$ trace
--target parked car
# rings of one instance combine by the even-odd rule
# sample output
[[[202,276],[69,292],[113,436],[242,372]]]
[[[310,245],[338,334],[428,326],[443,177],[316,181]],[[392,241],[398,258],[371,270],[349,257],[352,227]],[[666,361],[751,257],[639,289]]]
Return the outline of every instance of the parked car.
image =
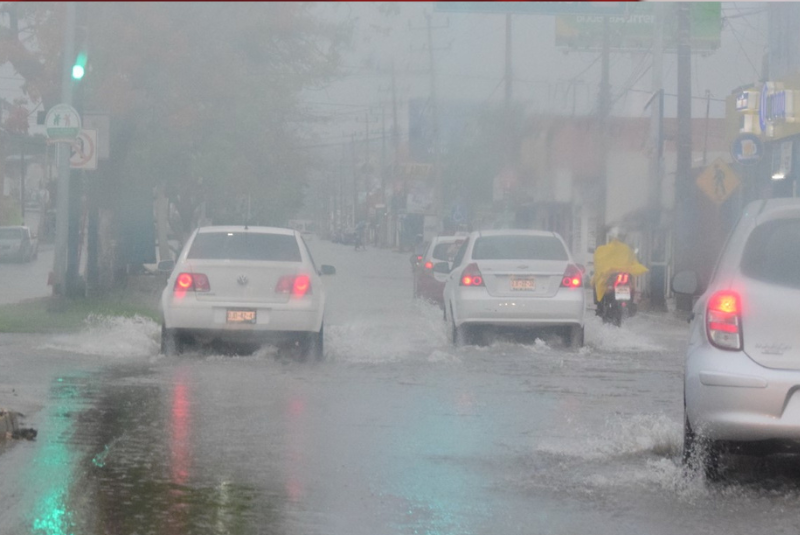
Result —
[[[552,328],[558,330],[570,347],[577,348],[583,346],[585,300],[583,288],[583,273],[572,257],[562,238],[554,232],[527,230],[489,230],[473,232],[458,252],[450,268],[446,261],[434,264],[434,271],[447,274],[444,290],[445,318],[449,323],[454,345],[471,342],[473,333],[482,327],[493,326],[520,328]]]
[[[693,307],[685,368],[684,395],[684,434],[683,459],[685,464],[702,470],[712,479],[720,474],[720,458],[725,452],[760,453],[800,451],[800,332],[797,328],[800,304],[800,199],[769,199],[748,204],[722,251],[715,269],[706,287],[702,288],[694,271],[681,271],[672,279],[672,289],[679,294],[700,295]]]
[[[181,352],[186,343],[193,341],[208,343],[216,340],[244,343],[274,342],[299,348],[299,357],[322,359],[324,354],[325,289],[320,276],[336,274],[333,266],[323,265],[318,268],[299,232],[289,229],[269,227],[212,226],[198,228],[191,236],[173,266],[172,261],[160,262],[159,269],[172,269],[161,298],[162,324],[162,351],[167,355]]]
[[[0,259],[22,262],[29,262],[38,258],[38,239],[36,234],[32,233],[29,227],[23,226],[6,226],[0,228]]]
[[[435,303],[444,309],[443,298],[443,290],[447,274],[434,272],[433,267],[436,262],[447,262],[450,267],[458,250],[466,239],[466,235],[451,235],[434,237],[422,256],[414,271],[413,283],[414,297],[424,299]]]

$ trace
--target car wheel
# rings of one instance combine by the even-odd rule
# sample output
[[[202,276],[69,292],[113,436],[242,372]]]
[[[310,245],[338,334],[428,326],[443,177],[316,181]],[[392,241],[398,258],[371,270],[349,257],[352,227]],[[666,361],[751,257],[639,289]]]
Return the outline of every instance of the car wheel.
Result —
[[[318,332],[306,333],[302,340],[300,340],[299,345],[298,359],[303,362],[311,359],[318,362],[324,360],[324,324]]]
[[[175,329],[167,329],[162,322],[161,333],[161,353],[166,356],[175,356],[181,353],[182,350],[181,341],[178,335],[175,331]]]
[[[469,327],[466,325],[456,326],[454,317],[451,309],[451,321],[450,319],[452,335],[451,336],[451,340],[454,347],[458,347],[463,346],[468,344]]]
[[[722,451],[717,443],[696,434],[689,423],[688,417],[684,409],[684,440],[682,458],[684,468],[692,472],[701,470],[706,479],[712,481],[716,481],[720,479],[720,469],[719,462]]]
[[[572,349],[580,349],[584,344],[584,336],[585,330],[583,326],[577,325],[573,325],[567,328],[565,339],[565,343]]]

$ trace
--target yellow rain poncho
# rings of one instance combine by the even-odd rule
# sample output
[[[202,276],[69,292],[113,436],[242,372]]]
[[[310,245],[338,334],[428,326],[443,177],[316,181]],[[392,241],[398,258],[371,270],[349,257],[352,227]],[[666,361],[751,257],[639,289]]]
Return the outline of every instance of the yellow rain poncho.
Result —
[[[645,273],[649,270],[645,266],[639,263],[632,248],[623,242],[616,239],[614,239],[608,243],[597,248],[594,254],[594,274],[592,278],[592,283],[594,287],[598,301],[602,300],[606,287],[605,282],[610,275],[615,272],[627,272],[633,276],[637,276]]]

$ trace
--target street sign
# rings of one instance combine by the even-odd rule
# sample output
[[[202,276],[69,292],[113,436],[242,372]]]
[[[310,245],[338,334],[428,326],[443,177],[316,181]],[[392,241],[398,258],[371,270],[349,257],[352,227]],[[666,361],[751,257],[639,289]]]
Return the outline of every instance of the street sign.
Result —
[[[733,142],[731,148],[731,154],[734,160],[739,163],[745,165],[750,164],[754,164],[761,160],[763,156],[764,150],[763,144],[759,137],[751,133],[745,133],[739,135]]]
[[[480,2],[464,1],[446,2],[436,2],[435,10],[439,12],[503,13],[508,14],[526,14],[549,15],[572,14],[593,14],[608,15],[625,13],[628,2],[603,1],[597,2],[540,2],[522,1],[506,2],[498,1]]]
[[[87,129],[97,131],[97,158],[100,160],[107,160],[110,156],[110,117],[108,113],[84,112],[82,117],[83,127]]]
[[[614,14],[608,17],[608,37],[610,49],[616,51],[624,50],[648,53],[652,50],[656,24],[665,24],[663,49],[668,52],[676,52],[678,43],[676,30],[677,17],[673,9],[667,10],[664,21],[658,20],[655,2],[635,2],[628,5],[627,12],[620,15]],[[576,12],[557,16],[555,38],[556,46],[574,50],[600,50],[603,45],[606,25],[602,13]],[[719,49],[721,40],[721,2],[692,2],[690,6],[690,35],[691,49],[693,53],[707,53]]]
[[[82,129],[77,137],[71,146],[70,166],[72,169],[97,170],[97,159],[98,155],[97,146],[97,130]]]
[[[62,103],[54,106],[49,110],[45,118],[45,125],[47,137],[52,141],[73,141],[78,135],[81,128],[81,121],[80,116],[76,110],[72,106]]]
[[[723,203],[739,186],[741,182],[737,174],[720,158],[718,158],[697,177],[696,184],[707,196],[713,202],[719,205]]]

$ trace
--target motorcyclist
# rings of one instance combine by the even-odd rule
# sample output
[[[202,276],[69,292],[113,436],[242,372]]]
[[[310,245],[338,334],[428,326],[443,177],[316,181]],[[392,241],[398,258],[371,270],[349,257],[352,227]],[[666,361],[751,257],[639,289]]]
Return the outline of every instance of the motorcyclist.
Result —
[[[614,226],[608,232],[609,242],[596,248],[594,252],[594,273],[592,279],[592,285],[594,289],[594,301],[596,305],[601,302],[605,293],[607,280],[614,273],[624,272],[634,276],[642,275],[650,270],[639,262],[634,251],[625,241],[625,235],[620,227]]]

